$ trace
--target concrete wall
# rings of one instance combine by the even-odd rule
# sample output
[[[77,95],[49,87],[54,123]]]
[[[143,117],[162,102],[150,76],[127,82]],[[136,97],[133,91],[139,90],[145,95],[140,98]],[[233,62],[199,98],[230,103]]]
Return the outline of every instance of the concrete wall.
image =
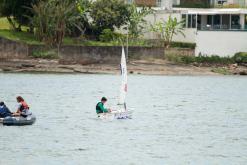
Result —
[[[21,43],[5,39],[4,39],[0,37],[0,59],[13,59],[17,58],[19,59],[23,59],[28,57],[28,45]]]
[[[74,46],[71,45],[67,46],[62,46],[60,50],[60,62],[69,64],[74,63],[84,64],[95,63],[105,62],[110,63],[119,63],[120,58],[121,54],[121,47],[115,46]],[[31,58],[32,52],[34,51],[45,50],[45,47],[41,45],[29,45],[18,42],[13,41],[2,38],[0,38],[0,60],[2,60],[23,59]],[[129,47],[128,56],[133,59],[137,59],[158,58],[164,58],[164,48],[160,47]]]
[[[121,49],[123,48],[116,46],[67,46],[63,46],[60,51],[60,62],[64,64],[70,64],[77,63],[81,64],[102,63],[119,63],[121,55]],[[128,52],[128,54],[129,58],[134,59],[160,58],[164,58],[164,48],[152,47],[129,47]]]
[[[185,30],[183,31],[185,35],[185,38],[184,36],[180,34],[176,35],[174,35],[173,40],[173,41],[180,42],[186,42],[195,43],[196,41],[195,36],[196,38],[196,31],[198,30],[191,28],[185,28]]]
[[[198,55],[201,53],[203,55],[210,55],[229,56],[233,56],[235,53],[240,52],[247,52],[247,32],[241,31],[198,31],[196,37],[196,42],[197,46],[196,47],[195,54]]]
[[[118,46],[75,46],[70,45],[66,46],[62,46],[60,50],[60,57],[59,62],[63,64],[81,64],[106,63],[119,63],[121,55],[121,51],[122,47]],[[164,51],[164,47],[135,47],[131,46],[128,50],[128,55],[129,59],[135,59],[133,60],[144,59],[144,60],[151,59],[163,59],[167,55],[179,55],[194,56],[194,49],[178,48],[171,48]],[[29,45],[13,41],[0,38],[0,60],[4,60],[4,61],[16,59],[24,59],[31,58],[32,52],[42,50],[46,50],[44,46],[40,45]],[[155,41],[149,41],[154,43]],[[157,42],[161,41],[156,41]]]
[[[186,48],[168,48],[170,49],[165,49],[165,56],[169,55],[173,55],[182,56],[180,55],[187,56],[195,56],[195,51],[194,49]]]

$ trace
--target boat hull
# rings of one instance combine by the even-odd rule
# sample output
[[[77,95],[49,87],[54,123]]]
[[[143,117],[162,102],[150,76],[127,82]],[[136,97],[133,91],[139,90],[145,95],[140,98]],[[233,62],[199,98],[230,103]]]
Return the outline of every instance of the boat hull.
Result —
[[[18,126],[31,125],[35,123],[36,119],[37,118],[33,115],[27,117],[26,118],[22,117],[7,117],[1,120],[1,122],[4,124],[2,125],[11,126]]]
[[[106,113],[98,114],[98,117],[101,119],[113,119],[111,120],[116,119],[131,119],[132,117],[132,112],[130,111],[126,111],[124,112],[116,112]]]

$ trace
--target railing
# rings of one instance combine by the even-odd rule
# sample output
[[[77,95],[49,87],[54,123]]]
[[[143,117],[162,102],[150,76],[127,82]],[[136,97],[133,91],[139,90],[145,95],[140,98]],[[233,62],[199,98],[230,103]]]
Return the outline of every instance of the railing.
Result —
[[[215,3],[211,4],[207,2],[197,1],[199,2],[191,2],[189,1],[185,3],[180,3],[178,6],[177,4],[173,5],[173,7],[186,8],[246,8],[247,6],[247,2],[244,1],[246,0],[244,0],[241,2],[232,3],[228,3],[227,0],[219,0]]]
[[[230,25],[232,26],[228,25],[211,25],[201,26],[199,25],[197,29],[199,30],[212,31],[219,31],[223,30],[221,31],[228,30],[235,30],[240,31],[247,30],[247,28],[243,29],[241,29],[241,25]]]

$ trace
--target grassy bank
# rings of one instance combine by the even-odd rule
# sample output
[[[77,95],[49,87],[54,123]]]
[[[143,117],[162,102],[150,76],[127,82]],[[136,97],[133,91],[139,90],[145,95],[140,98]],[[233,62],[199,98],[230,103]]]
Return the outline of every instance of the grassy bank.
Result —
[[[32,34],[24,31],[20,32],[16,32],[11,30],[1,29],[0,32],[0,37],[2,37],[10,40],[23,42],[23,43],[39,45],[45,44],[44,43],[40,41]],[[109,42],[105,42],[90,40],[86,40],[82,39],[65,37],[63,43],[65,45],[73,45],[92,46],[121,46],[121,43],[115,41]],[[150,47],[150,45],[148,43],[144,42],[130,41],[129,44],[129,46],[145,46]]]
[[[36,44],[38,45],[43,44],[43,43],[37,40],[34,35],[27,32],[17,32],[10,30],[0,30],[0,37],[2,37],[10,40],[23,42],[29,44]]]
[[[29,44],[37,44],[39,45],[44,43],[40,41],[32,34],[27,32],[27,27],[22,27],[22,32],[16,32],[12,30],[11,29],[7,19],[2,17],[1,19],[0,17],[0,37],[6,38],[11,40],[23,42]],[[120,46],[123,44],[117,41],[111,41],[105,42],[92,40],[88,40],[82,36],[81,37],[73,38],[69,37],[65,37],[63,43],[65,45],[72,45],[93,46]],[[156,47],[163,47],[164,43],[163,41],[159,40],[155,40],[135,39],[129,39],[129,46],[135,46]],[[196,44],[192,43],[174,42],[171,45],[171,47],[185,48],[189,48],[194,49]]]
[[[0,27],[0,37],[1,37],[15,41],[18,41],[29,44],[38,44],[36,45],[44,44],[44,43],[40,41],[32,34],[28,32],[24,31],[20,32],[16,32],[12,30],[8,29],[1,29]],[[119,42],[117,41],[101,42],[103,41],[88,40],[84,38],[79,38],[81,37],[75,38],[65,37],[63,43],[65,45],[73,45],[92,46],[120,46],[123,45]],[[158,41],[141,39],[129,39],[129,46],[135,46],[154,47],[161,47],[163,46],[163,42],[162,41]],[[183,48],[188,48],[192,49],[196,46],[195,45],[194,43],[187,43],[177,42],[173,42],[171,45],[171,47]]]
[[[10,29],[10,26],[6,18],[0,17],[0,29]]]

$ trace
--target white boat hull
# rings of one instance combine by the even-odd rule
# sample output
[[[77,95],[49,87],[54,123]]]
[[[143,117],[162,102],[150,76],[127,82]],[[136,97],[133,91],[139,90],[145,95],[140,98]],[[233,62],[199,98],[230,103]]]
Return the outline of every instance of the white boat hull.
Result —
[[[111,120],[116,119],[131,119],[132,117],[132,111],[126,111],[122,112],[114,111],[110,113],[106,113],[98,114],[98,117],[101,119],[111,119],[109,120],[113,119]]]

